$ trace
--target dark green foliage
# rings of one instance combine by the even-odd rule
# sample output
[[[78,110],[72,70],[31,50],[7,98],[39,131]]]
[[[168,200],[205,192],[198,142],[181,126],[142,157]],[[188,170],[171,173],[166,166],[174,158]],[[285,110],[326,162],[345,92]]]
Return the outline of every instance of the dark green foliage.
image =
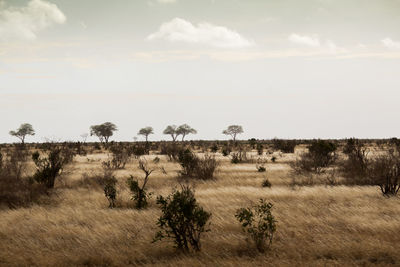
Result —
[[[260,199],[259,204],[249,208],[244,208],[238,209],[235,216],[241,224],[243,231],[249,234],[255,243],[258,251],[263,252],[267,250],[271,244],[273,239],[273,236],[276,230],[276,221],[271,211],[273,205],[269,203],[262,199]]]
[[[326,168],[333,164],[337,158],[337,156],[335,152],[337,148],[336,144],[328,141],[322,140],[313,140],[308,148],[308,152],[303,154],[300,159],[296,160],[296,162],[291,165],[294,170],[299,173],[305,173],[309,172],[322,173],[325,167]]]
[[[263,166],[258,166],[257,171],[260,172],[266,172],[266,168]]]
[[[198,157],[189,149],[179,151],[178,161],[182,168],[180,172],[181,176],[187,178],[196,178],[205,180],[214,178],[214,172],[218,166],[218,162],[216,161],[214,156],[209,155],[205,154],[203,158]]]
[[[215,153],[218,152],[218,145],[217,144],[213,144],[211,147],[211,152]]]
[[[263,150],[264,148],[262,144],[258,144],[257,147],[257,151],[258,155],[261,155],[259,156],[263,155]]]
[[[281,150],[284,153],[293,153],[297,143],[296,140],[286,140],[276,139],[276,138],[272,140],[274,148],[277,150]]]
[[[229,146],[224,146],[222,150],[223,157],[224,156],[229,156],[231,152],[231,147]]]
[[[368,170],[368,175],[372,183],[379,186],[383,195],[388,196],[396,196],[400,188],[400,157],[392,152],[390,152],[384,155],[381,155],[371,161]]]
[[[364,147],[362,143],[358,140],[353,138],[347,140],[347,143],[343,150],[343,152],[347,155],[347,159],[342,162],[341,167],[341,171],[348,184],[359,185],[368,185],[373,183],[369,178],[368,173],[368,166],[370,162],[368,158],[368,149]]]
[[[149,168],[146,161],[144,160],[139,160],[139,168],[144,172],[145,176],[144,180],[143,181],[142,186],[139,185],[139,181],[136,179],[135,181],[133,176],[130,176],[130,178],[128,178],[127,183],[132,194],[132,198],[135,202],[135,206],[137,209],[141,209],[146,208],[148,204],[148,200],[152,194],[147,192],[146,187],[149,177],[154,170]]]
[[[277,158],[274,156],[272,156],[271,160],[274,164],[275,163]]]
[[[121,143],[112,143],[109,147],[109,149],[111,153],[111,164],[114,169],[124,169],[126,164],[127,164],[131,156],[131,153],[128,145],[125,145]]]
[[[103,184],[104,182],[104,192],[106,197],[109,202],[109,208],[113,208],[117,205],[115,203],[117,195],[116,185],[117,183],[117,179],[113,176],[106,176],[108,177],[104,177]]]
[[[160,207],[162,214],[158,220],[157,224],[161,230],[157,232],[153,241],[154,242],[167,238],[173,239],[176,248],[183,251],[188,252],[191,248],[196,251],[201,250],[201,235],[205,232],[210,230],[207,228],[211,213],[205,211],[197,202],[194,195],[194,191],[188,186],[182,186],[181,191],[176,191],[167,197],[159,196],[157,199],[157,203]]]
[[[32,154],[32,158],[36,166],[36,171],[33,178],[36,182],[46,185],[47,188],[53,188],[56,177],[60,174],[64,166],[72,161],[74,154],[70,149],[65,147],[60,147],[55,145],[51,147],[46,156],[42,157],[37,151]]]
[[[265,179],[262,183],[262,187],[266,187],[270,188],[272,185],[268,179]]]
[[[20,157],[20,152],[16,153],[12,150],[10,155],[0,153],[0,206],[5,206],[9,208],[25,207],[34,202],[38,202],[41,196],[47,193],[46,187],[40,184],[36,184],[34,180],[25,178],[21,176],[20,168],[16,168],[16,166],[26,166],[26,157],[24,151],[24,156]]]

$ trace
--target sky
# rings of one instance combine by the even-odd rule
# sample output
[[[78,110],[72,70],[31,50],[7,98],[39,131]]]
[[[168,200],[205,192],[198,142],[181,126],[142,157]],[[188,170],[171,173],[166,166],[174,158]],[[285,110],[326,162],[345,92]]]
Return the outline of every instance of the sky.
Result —
[[[161,133],[167,125],[187,123],[199,132],[195,135],[189,135],[187,139],[229,139],[221,133],[229,125],[243,125],[244,132],[238,139],[303,138],[386,138],[400,136],[400,0],[141,0],[0,0],[0,142],[15,142],[19,140],[7,134],[24,123],[31,123],[36,131],[35,137],[28,137],[26,141],[39,142],[47,139],[72,141],[81,140],[81,134],[89,133],[89,126],[109,121],[115,123],[119,129],[111,139],[119,141],[132,141],[141,127],[152,126],[155,132],[149,140],[171,139]]]

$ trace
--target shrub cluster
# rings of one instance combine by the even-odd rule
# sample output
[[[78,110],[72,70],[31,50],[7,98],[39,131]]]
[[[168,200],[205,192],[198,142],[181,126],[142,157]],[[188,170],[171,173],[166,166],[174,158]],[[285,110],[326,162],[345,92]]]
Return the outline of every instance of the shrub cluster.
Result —
[[[218,166],[218,162],[216,160],[214,156],[206,154],[202,159],[196,155],[189,149],[185,149],[180,151],[178,157],[178,161],[182,168],[180,172],[181,176],[185,178],[196,178],[204,180],[211,179],[214,177],[214,173]]]

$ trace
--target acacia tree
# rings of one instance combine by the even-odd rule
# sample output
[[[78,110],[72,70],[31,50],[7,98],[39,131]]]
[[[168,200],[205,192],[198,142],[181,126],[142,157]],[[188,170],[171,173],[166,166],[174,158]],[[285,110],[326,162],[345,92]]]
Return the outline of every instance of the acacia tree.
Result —
[[[31,124],[27,123],[23,123],[25,124],[21,124],[21,126],[15,131],[10,131],[9,134],[18,138],[21,140],[22,144],[24,144],[26,136],[29,135],[33,136],[34,134],[35,136],[35,132]]]
[[[94,125],[90,127],[90,135],[92,136],[94,135],[98,137],[101,143],[105,142],[107,144],[109,139],[117,129],[116,125],[110,122],[105,122],[105,123],[98,125]]]
[[[150,134],[154,134],[153,128],[151,127],[146,127],[141,129],[140,129],[138,133],[138,135],[142,135],[145,136],[146,142],[148,142],[148,137]]]
[[[175,125],[170,125],[168,126],[167,126],[165,130],[164,129],[163,134],[167,135],[171,135],[172,138],[174,142],[175,142],[177,138],[179,135],[178,131],[178,127]]]
[[[243,133],[243,129],[242,126],[238,125],[229,125],[227,129],[222,132],[222,133],[226,135],[230,135],[232,137],[233,141],[236,141],[236,136],[239,134]]]
[[[182,135],[182,141],[184,141],[185,136],[189,134],[197,134],[197,131],[193,128],[188,125],[188,124],[184,124],[180,126],[177,129],[177,133],[178,135]]]

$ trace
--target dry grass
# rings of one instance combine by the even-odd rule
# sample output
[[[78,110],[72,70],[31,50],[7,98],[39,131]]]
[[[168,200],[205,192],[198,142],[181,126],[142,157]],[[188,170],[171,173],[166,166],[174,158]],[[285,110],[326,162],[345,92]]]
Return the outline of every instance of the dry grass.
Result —
[[[138,265],[173,266],[317,266],[400,265],[400,198],[384,198],[376,187],[355,187],[339,186],[333,187],[322,185],[293,189],[289,186],[291,179],[288,164],[295,157],[291,155],[278,156],[277,163],[266,163],[267,173],[258,173],[254,164],[231,165],[228,158],[218,157],[222,162],[214,181],[198,181],[195,186],[197,199],[207,210],[212,212],[211,231],[204,236],[202,252],[189,255],[179,254],[172,249],[172,244],[168,242],[152,244],[151,241],[157,229],[155,224],[159,213],[153,197],[147,210],[135,211],[126,184],[126,178],[131,174],[137,177],[143,177],[136,161],[129,163],[125,169],[116,172],[119,183],[118,209],[110,210],[102,189],[81,178],[84,173],[92,174],[101,170],[101,160],[105,160],[105,153],[76,158],[74,164],[63,173],[63,178],[59,180],[52,196],[53,205],[45,204],[13,210],[0,210],[0,265],[5,266],[115,266]],[[262,197],[274,203],[273,213],[278,221],[276,235],[271,250],[264,254],[256,253],[237,223],[233,213],[240,207],[246,206]],[[167,175],[157,172],[151,175],[148,188],[156,194],[168,194],[177,183],[178,164],[169,162],[162,156],[160,164],[167,170]],[[261,182],[267,177],[272,184],[272,188],[261,188]],[[154,156],[148,156],[149,163]]]

